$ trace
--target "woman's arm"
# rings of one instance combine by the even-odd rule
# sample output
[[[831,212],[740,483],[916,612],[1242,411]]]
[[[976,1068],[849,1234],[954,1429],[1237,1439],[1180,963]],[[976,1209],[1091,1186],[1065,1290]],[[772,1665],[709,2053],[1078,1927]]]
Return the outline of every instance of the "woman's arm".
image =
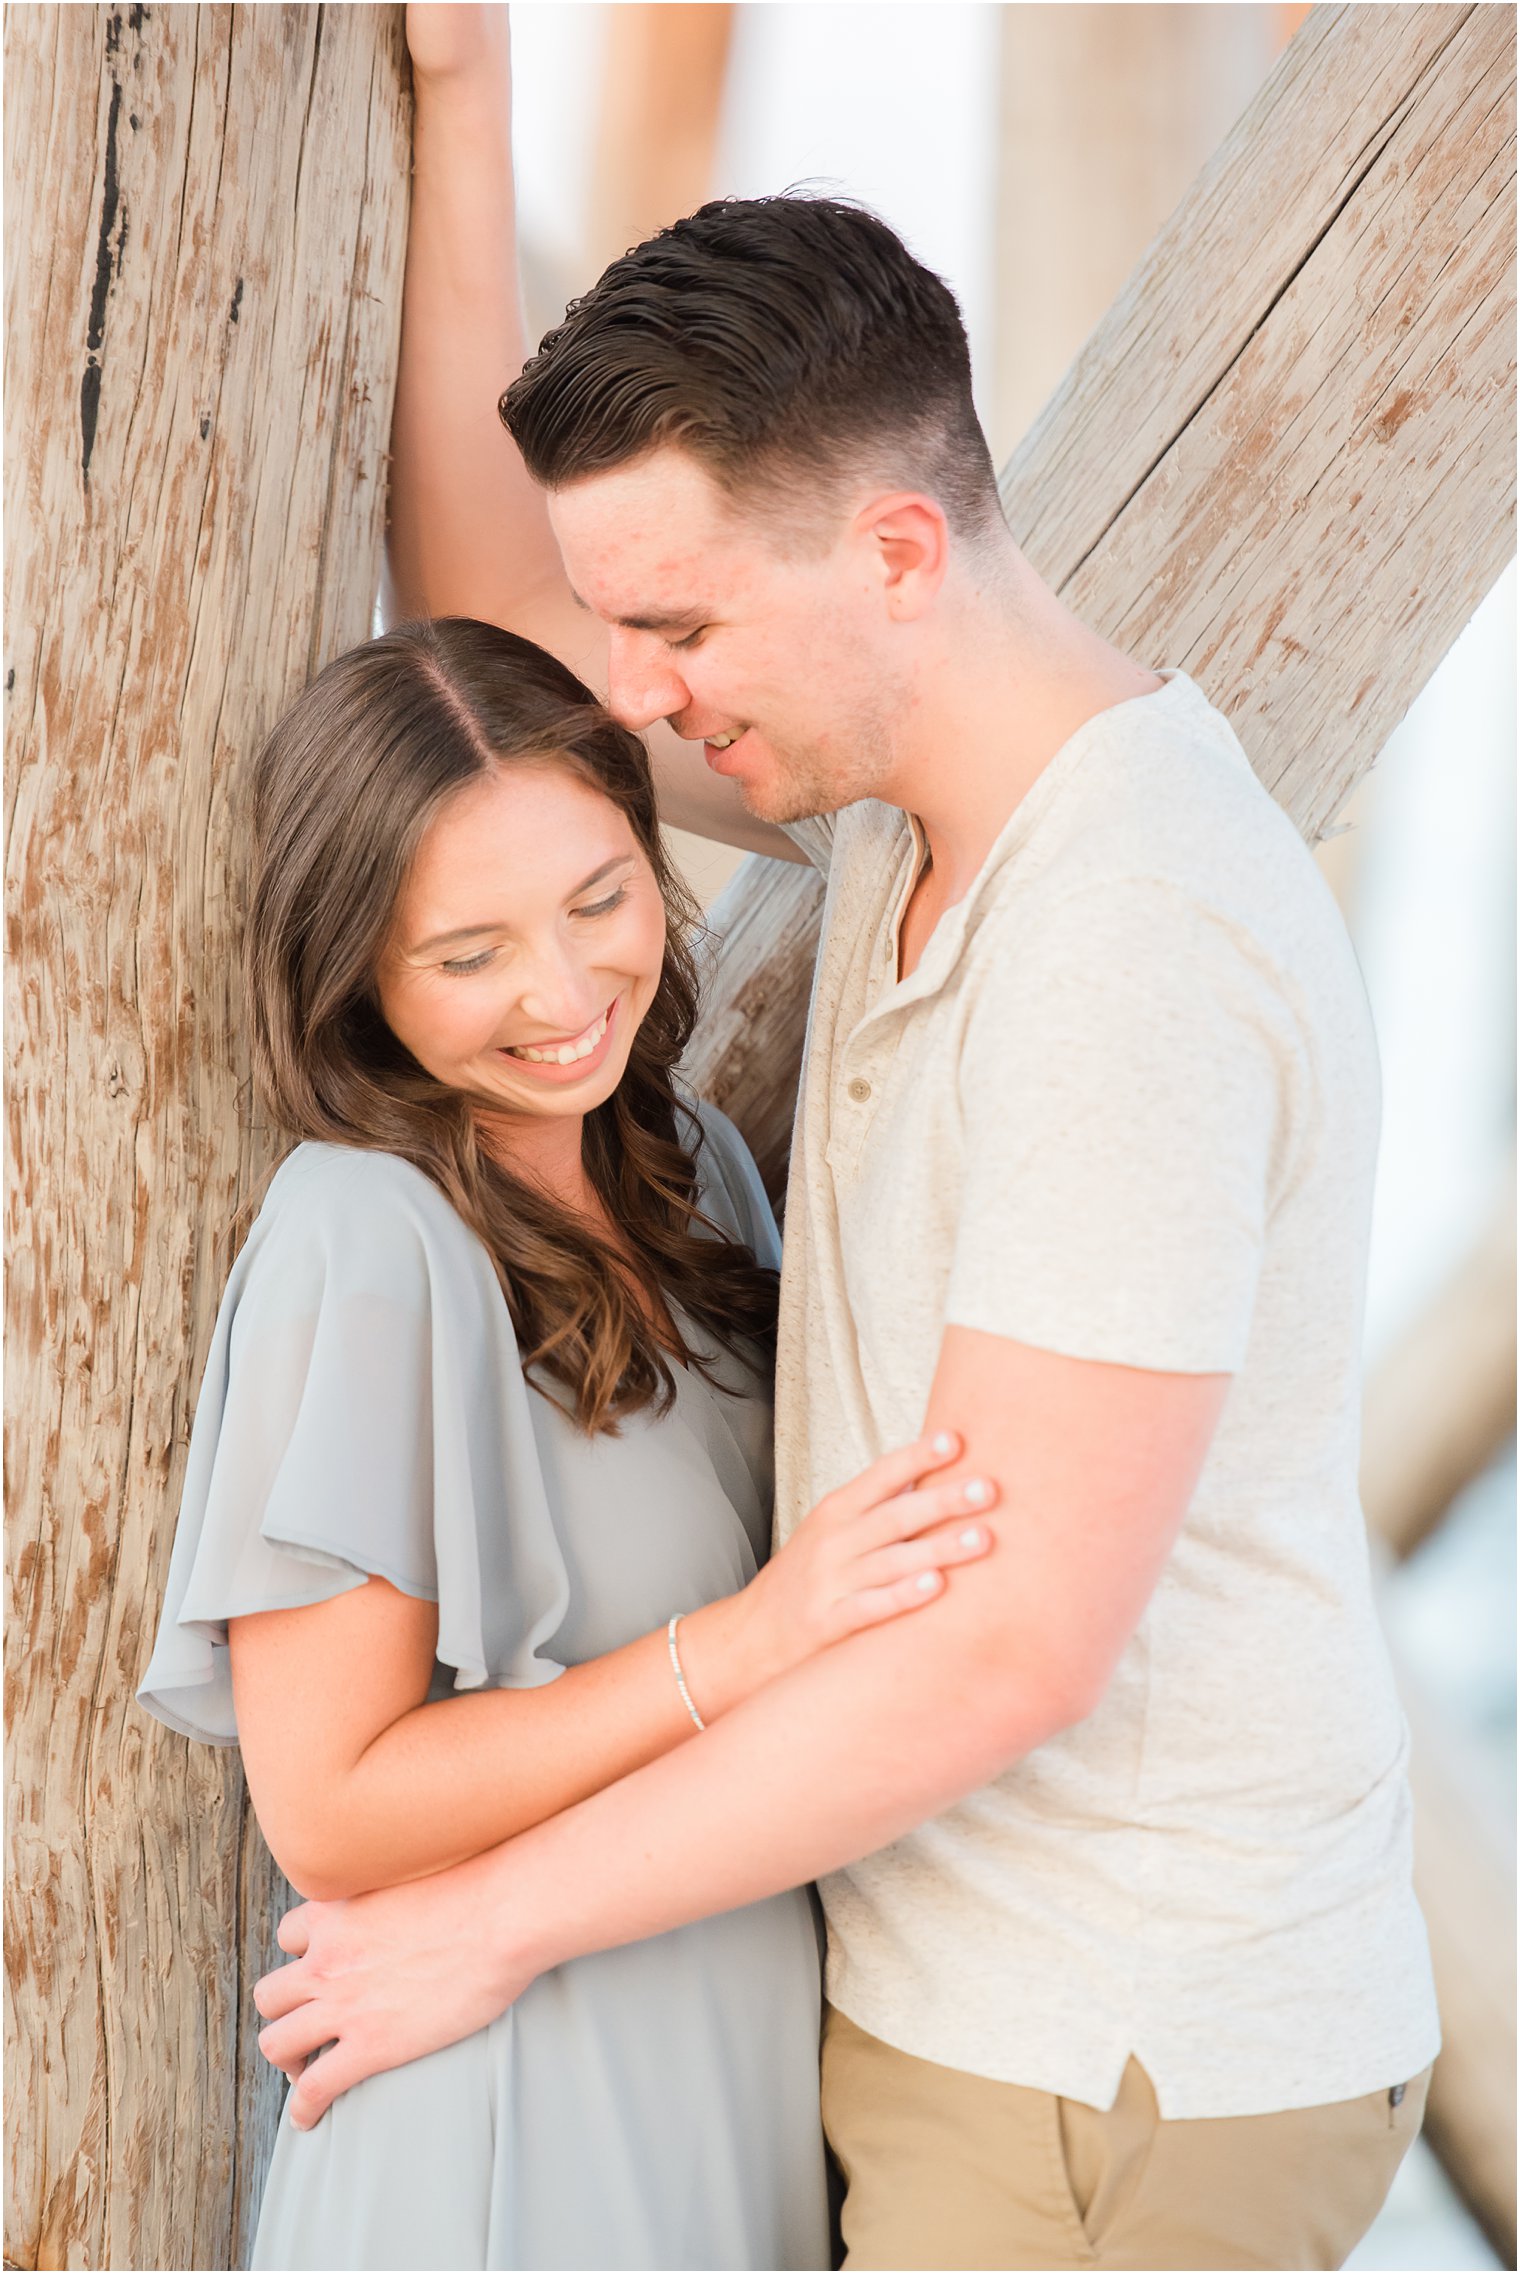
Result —
[[[469,614],[535,638],[580,671],[598,662],[598,627],[573,601],[544,504],[498,414],[497,402],[528,356],[516,255],[509,37],[505,7],[436,5],[408,11],[415,84],[414,173],[390,469],[388,560],[392,613],[402,615]]]
[[[392,438],[386,616],[463,614],[493,622],[544,645],[604,699],[608,685],[606,628],[572,596],[544,504],[496,410],[501,395],[529,353],[518,274],[511,138],[511,67],[506,8],[428,0],[407,10],[415,89],[414,176]],[[684,742],[662,723],[647,735],[664,821],[737,846],[793,861],[801,857],[784,834],[746,813],[734,784],[710,773],[698,745]]]
[[[566,1672],[540,1689],[477,1691],[427,1703],[437,1637],[437,1608],[375,1578],[318,1605],[254,1613],[229,1622],[235,1707],[245,1767],[261,1827],[284,1872],[306,1896],[329,1900],[437,1872],[536,1825],[667,1753],[696,1732],[675,1680],[663,1629]],[[991,1504],[991,1488],[916,1486],[956,1455],[958,1439],[936,1448],[926,1441],[888,1457],[818,1505],[788,1544],[743,1591],[682,1617],[678,1645],[689,1688],[705,1720],[716,1720],[776,1677],[848,1634],[923,1605],[944,1589],[943,1567],[984,1554],[991,1535],[965,1516]]]

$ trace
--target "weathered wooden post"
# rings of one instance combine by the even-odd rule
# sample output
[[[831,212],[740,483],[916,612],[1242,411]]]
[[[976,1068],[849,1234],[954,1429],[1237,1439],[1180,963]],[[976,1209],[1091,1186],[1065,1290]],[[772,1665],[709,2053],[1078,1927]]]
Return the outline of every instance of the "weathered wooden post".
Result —
[[[6,14],[8,703],[10,1508],[7,2257],[23,2266],[224,2267],[245,2250],[278,2097],[254,2050],[246,1985],[267,1943],[279,1889],[249,1821],[236,1759],[185,1745],[130,1703],[161,1592],[194,1384],[220,1289],[230,1221],[262,1159],[250,1121],[234,959],[245,759],[313,666],[367,632],[378,577],[409,176],[409,105],[400,7],[18,6]]]

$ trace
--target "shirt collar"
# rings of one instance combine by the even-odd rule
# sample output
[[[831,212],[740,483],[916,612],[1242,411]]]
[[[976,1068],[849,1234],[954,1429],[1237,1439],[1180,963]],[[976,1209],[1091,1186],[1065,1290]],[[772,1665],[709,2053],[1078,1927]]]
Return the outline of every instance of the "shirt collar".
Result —
[[[1066,787],[1092,747],[1115,718],[1138,703],[1167,709],[1203,699],[1191,679],[1176,667],[1160,667],[1163,688],[1102,709],[1080,725],[1062,744],[1009,816],[964,895],[943,912],[910,978],[890,985],[873,1007],[872,1015],[902,1009],[940,991],[960,958],[971,917]],[[916,815],[901,813],[899,865],[889,903],[889,933],[893,974],[898,969],[900,933],[909,898],[927,855],[927,839]]]

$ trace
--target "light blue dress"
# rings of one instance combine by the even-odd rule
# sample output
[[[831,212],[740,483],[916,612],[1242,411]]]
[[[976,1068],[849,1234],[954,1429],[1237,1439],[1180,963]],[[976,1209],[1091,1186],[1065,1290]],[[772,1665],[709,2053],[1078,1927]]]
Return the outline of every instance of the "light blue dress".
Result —
[[[193,1738],[236,1743],[225,1626],[231,1615],[325,1600],[376,1575],[439,1607],[433,1698],[480,1686],[534,1687],[745,1584],[769,1548],[771,1470],[768,1383],[682,1326],[734,1395],[679,1367],[674,1407],[590,1440],[525,1380],[505,1302],[485,1250],[427,1178],[395,1156],[307,1143],[282,1164],[230,1278],[202,1385],[162,1624],[140,1696],[147,1709]],[[281,2127],[252,2262],[262,2268],[812,2268],[830,2263],[818,2092],[819,1952],[811,1897],[801,1891],[555,1969],[475,2037],[353,2088],[309,2134]],[[699,1164],[703,1210],[774,1264],[778,1237],[754,1167],[731,1124],[704,1106]]]

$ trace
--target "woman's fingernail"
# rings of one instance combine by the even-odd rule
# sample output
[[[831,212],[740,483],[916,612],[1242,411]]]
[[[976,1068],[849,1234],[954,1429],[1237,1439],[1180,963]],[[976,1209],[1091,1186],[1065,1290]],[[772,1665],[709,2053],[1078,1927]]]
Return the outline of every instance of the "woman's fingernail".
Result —
[[[918,1576],[916,1583],[917,1590],[922,1593],[927,1594],[935,1591],[939,1583],[937,1573],[926,1571]]]
[[[984,1535],[978,1527],[968,1527],[959,1536],[959,1544],[967,1549],[976,1548],[983,1544]]]
[[[963,1497],[970,1505],[979,1506],[987,1504],[991,1497],[991,1486],[987,1481],[978,1477],[967,1481],[963,1488]]]
[[[953,1435],[947,1432],[940,1432],[933,1437],[931,1449],[937,1456],[948,1456],[956,1450],[956,1441]]]

